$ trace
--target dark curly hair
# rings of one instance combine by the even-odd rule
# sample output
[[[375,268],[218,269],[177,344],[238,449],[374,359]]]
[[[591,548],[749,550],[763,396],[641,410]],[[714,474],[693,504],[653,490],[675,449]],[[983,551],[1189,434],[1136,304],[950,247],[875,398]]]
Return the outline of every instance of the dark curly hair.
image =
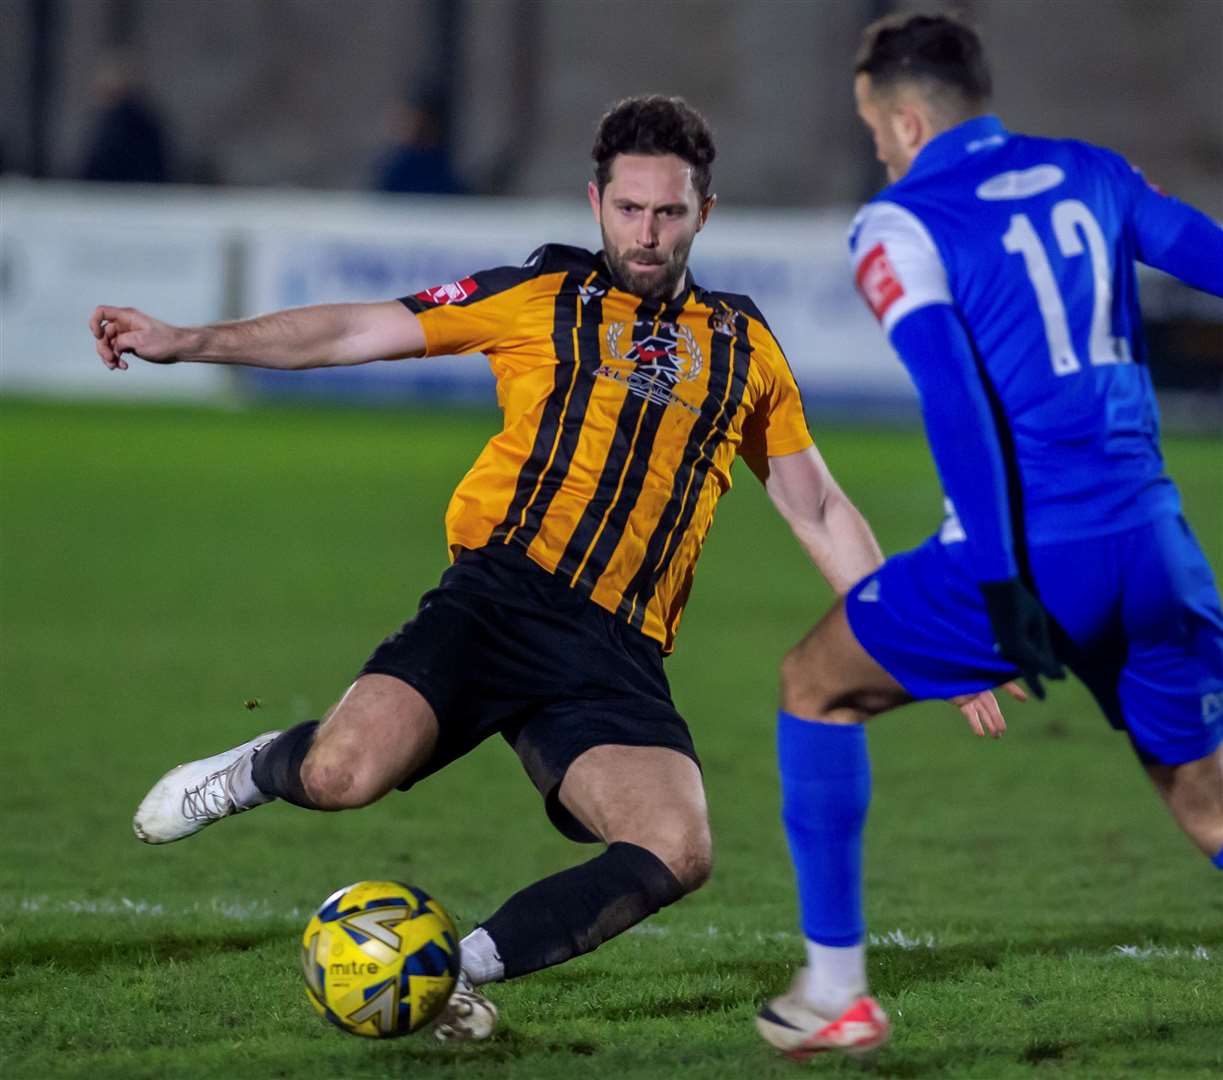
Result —
[[[901,81],[914,80],[925,84],[928,89],[952,90],[967,105],[974,108],[988,100],[992,92],[992,83],[981,42],[972,28],[953,15],[902,14],[885,17],[866,27],[855,63],[855,74],[869,74],[873,86],[888,88]]]
[[[673,154],[692,165],[692,183],[703,200],[708,196],[711,179],[711,165],[716,155],[711,129],[704,117],[679,97],[648,95],[626,98],[615,105],[601,118],[591,155],[595,163],[595,179],[601,195],[609,180],[613,161],[620,154],[664,155]]]

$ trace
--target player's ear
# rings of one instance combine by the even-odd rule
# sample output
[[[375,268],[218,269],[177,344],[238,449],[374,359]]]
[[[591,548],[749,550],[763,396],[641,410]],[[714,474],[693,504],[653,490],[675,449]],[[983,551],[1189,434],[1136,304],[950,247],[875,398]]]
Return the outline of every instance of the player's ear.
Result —
[[[601,227],[601,196],[598,187],[594,181],[589,181],[587,188],[588,199],[596,221]]]
[[[704,199],[698,212],[698,220],[697,231],[701,230],[707,222],[709,216],[717,202],[717,194],[711,194]]]
[[[921,110],[910,104],[900,104],[892,115],[893,130],[902,146],[913,153],[924,142],[927,124]]]

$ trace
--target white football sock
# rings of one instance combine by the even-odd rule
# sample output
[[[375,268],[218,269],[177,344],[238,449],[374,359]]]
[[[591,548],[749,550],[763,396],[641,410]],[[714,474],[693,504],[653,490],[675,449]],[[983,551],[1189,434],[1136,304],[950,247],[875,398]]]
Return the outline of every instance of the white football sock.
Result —
[[[230,777],[229,788],[237,806],[241,808],[251,808],[272,801],[274,797],[265,793],[255,784],[252,773],[254,757],[254,753],[246,753],[239,760]]]
[[[462,969],[474,985],[478,986],[485,983],[500,980],[504,975],[504,967],[493,939],[483,927],[478,927],[460,941]]]
[[[830,947],[806,940],[807,964],[803,985],[800,992],[816,1012],[830,1019],[835,1019],[851,1005],[854,1000],[867,992],[865,943],[844,947]]]

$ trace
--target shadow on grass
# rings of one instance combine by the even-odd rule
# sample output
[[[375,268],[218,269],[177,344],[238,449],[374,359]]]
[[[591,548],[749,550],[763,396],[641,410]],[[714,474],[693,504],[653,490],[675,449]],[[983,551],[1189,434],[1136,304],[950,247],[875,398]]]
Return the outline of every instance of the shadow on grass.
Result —
[[[1055,958],[1085,953],[1107,955],[1122,946],[1143,946],[1190,951],[1198,946],[1214,949],[1223,948],[1223,927],[1190,931],[1174,930],[1153,922],[1085,926],[1078,930],[1063,929],[1044,936],[1024,939],[990,940],[924,948],[905,949],[895,946],[875,946],[870,949],[872,985],[879,993],[892,994],[919,984],[955,979],[972,970],[992,970],[1008,958],[1039,956]]]
[[[272,943],[283,945],[286,937],[283,929],[269,928],[262,930],[243,930],[218,933],[165,933],[104,941],[80,936],[32,939],[0,946],[0,980],[12,978],[24,968],[35,967],[42,973],[61,971],[88,974],[109,966],[137,968],[149,968],[172,962],[192,961],[219,954],[250,951]]]
[[[1101,1023],[1095,1030],[1073,1039],[1048,1039],[1037,1036],[1003,1039],[995,1043],[984,1038],[979,1043],[907,1051],[902,1042],[889,1045],[864,1071],[895,1078],[918,1078],[944,1075],[950,1069],[964,1070],[978,1064],[983,1076],[1002,1071],[1005,1066],[1026,1066],[1043,1071],[1049,1067],[1078,1072],[1097,1068],[1108,1075],[1144,1075],[1143,1066],[1150,1068],[1150,1052],[1157,1048],[1159,1057],[1158,1076],[1172,1076],[1200,1071],[1203,1059],[1198,1041],[1203,1033],[1199,1021],[1151,1020],[1134,1024]],[[1143,1061],[1117,1061],[1130,1052]],[[1189,1045],[1179,1054],[1176,1047],[1180,1041]]]
[[[1046,937],[965,942],[930,948],[875,945],[869,949],[872,991],[886,997],[924,985],[954,980],[975,971],[992,971],[1009,958],[1039,956],[1056,959],[1078,954],[1108,955],[1120,946],[1142,946],[1189,951],[1198,946],[1223,952],[1223,927],[1193,931],[1171,930],[1153,922],[1087,925],[1080,930],[1060,929]],[[631,1021],[646,1018],[675,1018],[690,1014],[731,1011],[752,1007],[784,990],[802,953],[789,945],[775,948],[775,954],[751,959],[710,960],[707,956],[680,969],[685,975],[718,982],[720,990],[710,991],[706,985],[691,992],[610,1008],[602,1014],[609,1020]],[[1044,1050],[1034,1045],[1031,1049],[1033,1061],[1039,1060]],[[1054,1047],[1044,1056],[1059,1057]]]

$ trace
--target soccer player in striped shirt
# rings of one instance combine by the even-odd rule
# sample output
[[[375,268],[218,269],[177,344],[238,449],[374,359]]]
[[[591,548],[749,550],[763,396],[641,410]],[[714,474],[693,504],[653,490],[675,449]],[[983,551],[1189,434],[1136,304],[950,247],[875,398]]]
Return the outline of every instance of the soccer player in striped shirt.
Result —
[[[778,735],[785,824],[796,869],[808,961],[791,990],[761,1011],[757,1026],[767,1040],[796,1057],[831,1048],[866,1049],[887,1037],[886,1018],[867,994],[860,861],[870,784],[863,721],[911,700],[971,693],[1021,675],[1043,697],[1041,678],[1061,678],[1065,665],[1090,689],[1111,725],[1123,731],[1177,823],[1207,858],[1223,870],[1223,611],[1210,568],[1185,519],[1159,450],[1157,410],[1141,334],[1134,260],[1155,266],[1213,295],[1223,295],[1223,228],[1196,210],[1155,190],[1117,154],[1082,143],[1015,135],[985,111],[991,85],[979,40],[969,28],[945,15],[888,17],[867,30],[855,70],[857,106],[893,182],[860,211],[849,241],[858,287],[918,387],[929,442],[947,500],[942,528],[918,549],[893,557],[850,590],[785,660]]]
[[[130,353],[152,362],[196,361],[294,369],[484,351],[493,370],[505,422],[456,489],[445,519],[452,564],[409,622],[382,643],[326,719],[261,736],[227,752],[173,769],[150,791],[134,817],[136,834],[151,844],[178,840],[219,819],[278,798],[308,808],[335,810],[363,806],[436,772],[497,732],[511,744],[564,836],[608,845],[600,856],[521,890],[462,941],[463,982],[436,1030],[443,1037],[481,1037],[490,1033],[496,1012],[473,986],[547,967],[585,952],[703,884],[711,869],[711,843],[698,759],[663,672],[716,503],[731,486],[731,465],[742,456],[831,585],[840,593],[879,564],[882,556],[865,522],[830,476],[808,433],[797,388],[777,341],[750,298],[703,289],[687,272],[688,251],[716,203],[710,185],[714,146],[705,120],[679,99],[652,97],[625,100],[604,117],[597,133],[589,200],[604,241],[601,253],[547,244],[520,266],[490,270],[385,303],[324,305],[207,327],[176,329],[131,308],[99,307],[91,325],[103,363],[122,370]],[[962,705],[971,723],[1002,721],[991,694]]]

